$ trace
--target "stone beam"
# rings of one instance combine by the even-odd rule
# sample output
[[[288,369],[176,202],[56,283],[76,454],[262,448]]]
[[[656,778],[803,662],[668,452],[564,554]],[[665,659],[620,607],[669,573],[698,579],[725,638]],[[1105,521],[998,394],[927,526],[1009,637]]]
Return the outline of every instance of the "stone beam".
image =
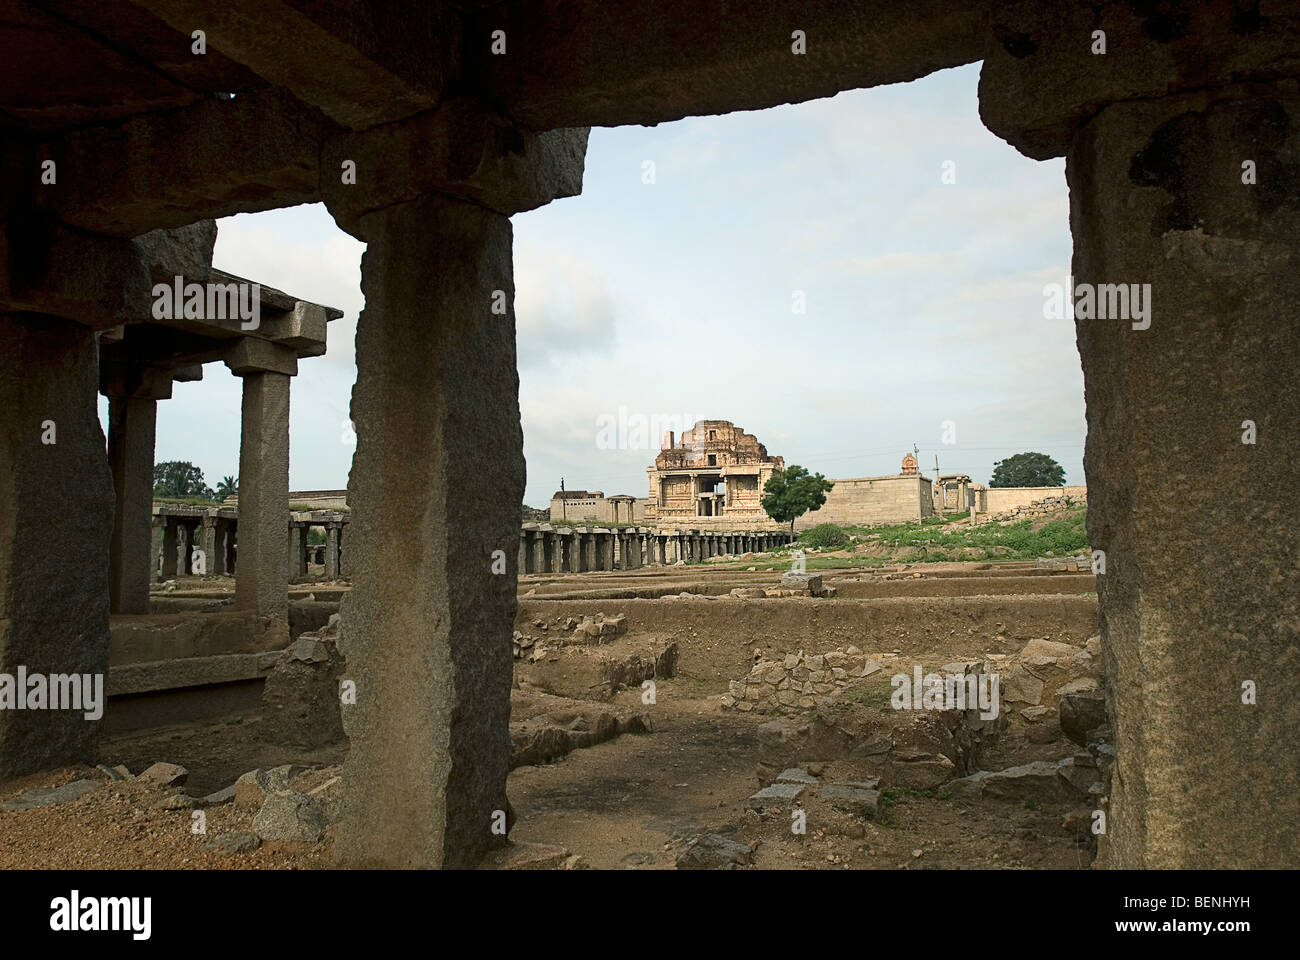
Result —
[[[69,228],[40,211],[30,211],[30,216],[10,216],[0,226],[0,310],[11,312],[30,312],[71,318],[94,329],[106,329],[136,320],[147,313],[151,287],[149,271],[131,240],[103,236]]]
[[[433,110],[405,120],[358,133],[344,133],[331,138],[322,151],[320,192],[342,228],[355,233],[357,220],[369,212],[436,192],[469,201],[508,215],[541,206],[553,199],[580,194],[588,130],[584,128],[534,134],[494,115],[470,100],[452,100]],[[344,174],[353,166],[355,182],[346,182]]]
[[[224,0],[219,5],[202,0],[134,0],[187,37],[196,27],[206,30],[209,47],[247,67],[275,86],[283,86],[345,127],[359,129],[400,119],[432,108],[454,76],[462,17],[452,4],[433,1],[400,4],[379,0],[342,4],[292,2],[288,0]]]
[[[216,232],[214,222],[205,221],[176,230],[158,230],[132,240],[87,232],[61,224],[45,210],[18,202],[9,209],[0,228],[0,309],[40,313],[66,317],[97,329],[106,329],[148,317],[152,302],[152,281],[155,276],[194,271],[206,277]]]
[[[55,160],[59,176],[57,187],[39,196],[66,224],[119,237],[134,237],[156,228],[184,226],[197,220],[317,201],[317,163],[321,141],[334,124],[280,87],[226,99],[208,99],[178,110],[135,117],[116,124],[87,127],[49,138],[40,147],[42,157]]]
[[[1066,155],[1075,133],[1108,104],[1126,100],[1150,99],[1209,86],[1300,75],[1300,9],[1285,3],[1236,4],[1208,2],[1171,5],[1116,2],[1093,4],[1053,3],[1028,0],[1001,6],[991,18],[980,82],[980,113],[986,127],[1035,160]],[[1096,31],[1104,33],[1105,53],[1098,53]],[[1233,51],[1229,57],[1215,47]]]
[[[484,94],[507,114],[532,129],[660,123],[691,115],[718,114],[832,96],[842,90],[908,81],[938,70],[977,61],[982,53],[985,24],[992,0],[862,0],[853,4],[824,0],[793,4],[785,0],[666,0],[649,6],[641,0],[566,0],[544,3],[510,0],[479,9],[469,18],[461,46],[469,87]],[[506,53],[492,53],[492,32],[505,31]],[[807,53],[792,53],[793,31],[804,31]]]

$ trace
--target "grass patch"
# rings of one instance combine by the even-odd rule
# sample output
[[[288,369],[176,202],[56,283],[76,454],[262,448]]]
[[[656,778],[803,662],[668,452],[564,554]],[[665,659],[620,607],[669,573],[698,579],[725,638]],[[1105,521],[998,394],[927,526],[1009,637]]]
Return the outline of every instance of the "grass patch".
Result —
[[[833,523],[822,523],[808,530],[799,535],[798,542],[804,545],[825,549],[837,549],[846,545],[850,538],[843,528]]]
[[[888,676],[872,677],[860,684],[844,688],[840,696],[841,700],[869,707],[876,707],[883,710],[891,709],[890,701],[895,689]]]

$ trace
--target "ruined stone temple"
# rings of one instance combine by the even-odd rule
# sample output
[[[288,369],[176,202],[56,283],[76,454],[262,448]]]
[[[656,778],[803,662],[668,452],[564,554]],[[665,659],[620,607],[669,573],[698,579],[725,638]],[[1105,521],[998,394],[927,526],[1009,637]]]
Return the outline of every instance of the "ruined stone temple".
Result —
[[[343,715],[350,743],[336,856],[346,865],[468,867],[504,840],[490,829],[506,802],[512,650],[524,472],[514,329],[511,215],[581,192],[588,127],[646,124],[810,100],[980,61],[979,115],[988,129],[1031,159],[1065,158],[1076,284],[1150,284],[1148,321],[1075,320],[1087,402],[1088,537],[1108,558],[1098,590],[1116,761],[1099,861],[1113,867],[1284,867],[1300,862],[1300,712],[1292,668],[1300,658],[1300,499],[1277,496],[1278,478],[1293,478],[1300,439],[1300,270],[1300,56],[1300,8],[1292,2],[889,0],[791,5],[783,0],[499,0],[361,0],[343,5],[256,0],[103,0],[94,4],[9,0],[0,5],[0,113],[0,502],[0,668],[102,674],[107,668],[115,516],[146,535],[129,553],[148,564],[148,501],[115,465],[145,455],[106,443],[95,413],[103,335],[149,318],[155,269],[185,277],[206,269],[192,225],[236,213],[323,202],[341,228],[366,243],[351,412],[358,436],[348,489],[351,589],[341,607],[348,670],[363,695]],[[252,537],[273,575],[246,585],[252,617],[275,618],[287,541],[281,409],[297,348],[284,332],[230,354],[245,387],[246,441],[266,462],[264,500],[239,504],[267,521]],[[709,440],[705,423],[652,470],[677,479],[651,489],[655,510],[750,510],[767,467],[760,447]],[[54,767],[95,758],[95,723],[0,712],[0,768]],[[145,380],[122,381],[125,417],[158,394]],[[157,321],[184,341],[184,320]],[[1242,443],[1243,419],[1257,427],[1257,441]]]
[[[764,486],[775,472],[784,470],[784,460],[778,456],[770,456],[755,436],[726,420],[705,420],[682,432],[679,440],[669,431],[653,465],[648,467],[649,497],[646,509],[647,521],[697,524],[701,518],[709,518],[705,523],[767,525],[773,523],[760,506]]]

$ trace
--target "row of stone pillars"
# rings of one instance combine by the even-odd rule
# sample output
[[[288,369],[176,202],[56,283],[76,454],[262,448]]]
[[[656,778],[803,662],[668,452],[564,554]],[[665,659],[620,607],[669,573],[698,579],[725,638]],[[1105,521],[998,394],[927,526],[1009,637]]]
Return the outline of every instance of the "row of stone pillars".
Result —
[[[231,506],[208,507],[162,503],[154,505],[152,550],[149,581],[196,574],[237,574],[238,534],[239,524],[238,511]],[[289,580],[295,580],[307,577],[309,561],[323,564],[327,578],[334,579],[346,575],[343,551],[344,532],[348,518],[345,512],[325,510],[289,513],[287,567]],[[325,534],[325,544],[310,545],[309,530],[320,527]],[[201,569],[194,552],[196,548],[203,552]]]
[[[187,517],[161,514],[155,514],[152,524],[152,543],[149,581],[203,573],[210,575],[235,573],[236,564],[237,520],[216,516]],[[201,551],[203,556],[201,569],[196,563],[195,548]]]
[[[548,573],[635,569],[646,565],[701,561],[716,556],[763,552],[792,541],[789,532],[769,531],[720,532],[678,529],[563,527],[527,524],[520,531],[518,567],[520,573]]]
[[[345,576],[347,572],[343,551],[344,534],[347,523],[346,519],[338,514],[332,514],[330,519],[299,519],[298,515],[293,515],[289,524],[289,542],[288,551],[290,580],[298,580],[308,576],[308,564],[314,552],[320,556],[325,569],[324,573],[326,580],[333,580]],[[312,546],[309,542],[309,531],[314,527],[324,527],[326,541],[324,545]]]

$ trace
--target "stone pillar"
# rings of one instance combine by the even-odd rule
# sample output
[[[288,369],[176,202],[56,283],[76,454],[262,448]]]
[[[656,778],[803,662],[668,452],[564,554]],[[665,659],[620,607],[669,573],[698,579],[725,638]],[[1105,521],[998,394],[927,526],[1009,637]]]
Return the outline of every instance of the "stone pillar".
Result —
[[[1298,44],[1291,16],[1248,18],[1228,2],[1190,5],[1191,17],[1142,20],[1128,4],[1064,15],[1018,8],[1004,23],[1007,32],[1033,38],[1034,54],[989,49],[980,84],[981,114],[990,128],[1033,157],[1065,155],[1074,242],[1072,299],[1087,402],[1088,541],[1105,557],[1105,573],[1097,577],[1102,639],[1115,757],[1099,865],[1127,869],[1258,869],[1291,867],[1300,861],[1297,797],[1300,793],[1300,700],[1294,695],[1300,601],[1296,542],[1300,505],[1289,489],[1300,441],[1300,393],[1292,388],[1300,345],[1300,219],[1295,172],[1300,169],[1300,96],[1294,78],[1278,79],[1277,65],[1295,71],[1293,59],[1271,57]],[[1128,69],[1070,50],[1091,29],[1102,29]],[[1095,308],[1108,299],[1105,319]]]
[[[355,582],[342,604],[347,677],[358,685],[357,703],[342,710],[350,745],[345,767],[344,818],[339,825],[335,857],[346,865],[398,868],[467,868],[476,865],[489,848],[505,841],[492,828],[504,818],[510,747],[511,634],[517,605],[516,569],[492,575],[492,551],[503,548],[512,560],[525,481],[514,330],[510,221],[482,206],[430,195],[410,202],[391,203],[359,217],[355,233],[368,243],[362,267],[365,304],[356,332],[357,379],[350,407],[358,438],[349,484],[349,558]],[[508,305],[507,314],[493,313],[494,301]]]
[[[341,574],[340,563],[340,530],[338,525],[330,522],[326,527],[325,568],[325,580],[337,580]]]
[[[534,574],[544,572],[543,560],[545,556],[544,543],[544,535],[539,531],[535,531],[530,535],[529,544],[529,551],[527,571]]]
[[[151,519],[151,553],[149,573],[149,583],[158,581],[160,566],[164,550],[165,522],[161,516],[153,515]]]
[[[235,597],[235,606],[288,622],[288,561],[285,546],[287,541],[289,476],[289,421],[291,377],[296,373],[296,357],[292,350],[264,341],[251,341],[246,337],[225,361],[232,371],[243,378],[243,391],[239,477],[239,531]]]
[[[541,573],[552,573],[558,570],[558,539],[554,533],[542,531],[538,533],[535,547],[539,551],[537,571]]]
[[[307,575],[307,543],[309,527],[305,523],[291,520],[289,528],[288,559],[289,568],[288,574],[291,581],[303,578]]]
[[[614,536],[612,532],[607,532],[597,535],[597,539],[599,556],[599,569],[608,571],[614,569],[613,544],[614,540]]]
[[[152,554],[152,509],[156,400],[147,390],[137,391],[115,389],[109,396],[108,459],[115,491],[113,526],[109,549],[110,612],[141,614],[148,612],[148,588],[152,578],[149,564]],[[166,379],[169,395],[170,379]]]
[[[554,531],[545,534],[546,547],[542,554],[546,559],[546,567],[542,572],[549,574],[557,574],[564,569],[564,538]]]
[[[232,575],[237,571],[238,538],[238,520],[228,520],[225,524],[223,537],[225,545],[224,554],[224,573]]]
[[[180,541],[179,546],[178,568],[181,575],[188,576],[193,573],[193,550],[196,544],[196,527],[194,521],[187,517],[179,522]]]
[[[14,677],[20,666],[29,674],[88,674],[105,678],[108,666],[109,554],[115,494],[96,408],[97,354],[93,331],[69,321],[45,315],[0,313],[0,499],[5,513],[0,528],[0,672]],[[98,721],[87,720],[82,710],[0,710],[0,778],[14,777],[41,770],[97,761]]]
[[[200,520],[199,537],[200,548],[203,553],[205,575],[210,575],[214,573],[213,565],[216,552],[216,527],[217,521],[214,513],[205,516]]]
[[[337,562],[338,576],[343,579],[348,579],[351,574],[351,558],[350,551],[351,543],[348,537],[348,524],[339,522],[336,547],[337,553]]]
[[[529,560],[530,532],[526,530],[522,530],[520,534],[518,545],[517,570],[520,575],[528,572]]]

